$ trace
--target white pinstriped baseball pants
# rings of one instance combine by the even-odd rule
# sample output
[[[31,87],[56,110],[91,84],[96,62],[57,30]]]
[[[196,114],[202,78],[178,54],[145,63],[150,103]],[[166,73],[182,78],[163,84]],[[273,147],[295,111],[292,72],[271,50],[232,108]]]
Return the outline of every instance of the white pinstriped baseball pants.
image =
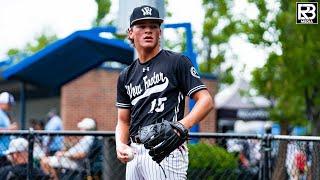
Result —
[[[148,154],[148,150],[144,148],[143,144],[132,143],[131,146],[134,150],[135,156],[133,160],[127,163],[126,170],[126,180],[183,180],[187,179],[188,159],[188,152],[186,144],[182,145],[186,148],[180,148],[181,150],[176,149],[167,157],[160,163],[164,170],[164,172],[161,168],[156,162],[152,160],[151,156]]]

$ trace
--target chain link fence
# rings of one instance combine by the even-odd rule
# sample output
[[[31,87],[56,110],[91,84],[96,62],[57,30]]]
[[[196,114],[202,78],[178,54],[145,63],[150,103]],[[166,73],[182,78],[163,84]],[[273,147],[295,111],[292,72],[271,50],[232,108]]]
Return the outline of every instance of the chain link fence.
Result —
[[[320,175],[319,168],[320,137],[292,136],[270,135],[271,134],[259,135],[244,135],[224,133],[191,133],[188,146],[189,150],[189,158],[188,179],[229,179],[233,180],[242,179],[257,179],[261,180],[270,179],[288,179],[293,180],[308,179],[319,179]],[[25,159],[20,161],[26,163],[25,170],[26,174],[11,174],[12,177],[16,176],[21,179],[71,179],[75,180],[80,179],[125,179],[125,165],[119,162],[116,157],[115,147],[114,132],[110,132],[90,131],[91,132],[69,131],[50,132],[44,131],[12,131],[10,132],[1,132],[0,141],[0,148],[8,146],[8,150],[1,149],[2,152],[0,173],[2,168],[9,163],[2,157],[7,157],[12,161],[16,160],[12,158],[15,150],[23,150],[19,147],[13,148],[10,142],[21,137],[27,140],[29,144],[26,151],[28,156],[18,156]],[[48,154],[41,143],[43,139],[49,137],[63,137],[63,149],[52,154]],[[36,178],[34,171],[36,168],[48,175]]]

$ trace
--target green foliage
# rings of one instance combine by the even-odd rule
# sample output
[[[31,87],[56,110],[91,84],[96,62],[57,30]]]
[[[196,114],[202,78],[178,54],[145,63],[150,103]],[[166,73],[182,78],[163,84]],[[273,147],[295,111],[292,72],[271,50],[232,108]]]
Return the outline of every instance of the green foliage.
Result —
[[[171,39],[169,39],[163,38],[164,42],[163,44],[165,48],[165,49],[169,49],[176,52],[185,52],[186,50],[186,35],[185,31],[181,31],[181,29],[173,29],[169,28],[171,29],[165,29],[163,30],[167,31],[169,30],[174,32],[174,33],[177,37],[178,41],[174,41]],[[166,17],[172,17],[172,12],[166,9],[165,14]],[[167,7],[170,1],[166,0],[164,2],[165,7]]]
[[[58,39],[56,35],[52,35],[45,33],[43,33],[36,37],[34,42],[31,42],[27,43],[25,48],[24,49],[25,53],[26,52],[34,53],[39,51],[45,47],[49,44],[57,40]]]
[[[110,11],[111,5],[111,1],[109,0],[95,0],[96,3],[98,8],[97,15],[93,23],[93,26],[99,26],[104,25],[103,22],[103,20]],[[107,23],[105,24],[111,24],[109,23],[111,22]]]
[[[245,38],[251,43],[265,49],[270,53],[266,64],[252,72],[253,77],[252,84],[258,91],[258,94],[265,96],[272,101],[271,115],[272,119],[279,122],[286,121],[293,125],[305,125],[309,119],[315,126],[313,134],[320,134],[320,85],[319,81],[320,77],[320,28],[316,25],[298,25],[295,23],[296,13],[296,3],[292,1],[280,0],[248,0],[249,5],[257,8],[259,14],[254,18],[250,18],[243,15],[239,17],[233,14],[232,10],[235,1],[227,1],[219,0],[215,1],[203,0],[203,6],[205,10],[205,15],[202,38],[205,45],[203,52],[206,60],[199,66],[201,72],[217,72],[220,77],[220,82],[225,83],[230,83],[233,79],[231,74],[232,66],[221,70],[221,65],[225,60],[225,56],[228,51],[228,42],[231,36],[240,35]]]
[[[259,18],[259,24],[267,24],[267,26],[258,28],[257,25],[250,29],[250,34],[252,34],[251,42],[256,44],[263,45],[278,44],[281,48],[281,53],[271,53],[265,65],[261,68],[256,69],[253,73],[253,79],[252,83],[259,93],[268,97],[273,100],[274,106],[271,111],[273,119],[279,121],[290,121],[291,124],[306,124],[307,118],[314,124],[320,121],[320,99],[319,92],[320,86],[319,82],[320,76],[320,35],[319,37],[320,29],[318,25],[297,25],[295,22],[295,2],[281,0],[276,2],[282,4],[273,20],[269,21],[265,18]],[[271,29],[275,29],[277,33],[272,34],[274,41],[268,41],[263,38],[265,33]],[[314,129],[313,134],[320,134],[319,127]],[[262,2],[264,0],[259,0],[258,4]]]
[[[7,52],[8,57],[9,56],[13,56],[19,53],[20,51],[20,50],[16,48],[11,48],[13,49],[9,49]]]
[[[238,166],[237,158],[232,154],[229,153],[224,149],[215,145],[212,145],[201,143],[197,144],[188,144],[189,152],[189,162],[188,175],[190,179],[194,179],[195,177],[198,179],[217,177],[221,178],[222,174],[229,178],[235,175],[235,171]]]
[[[218,74],[221,83],[233,83],[234,79],[231,72],[233,68],[232,65],[222,70],[221,66],[225,61],[226,54],[230,53],[228,44],[231,37],[236,34],[240,34],[241,30],[239,25],[240,21],[236,19],[233,15],[231,11],[234,5],[233,1],[229,1],[219,0],[215,1],[203,0],[203,6],[205,10],[205,16],[203,26],[202,39],[204,44],[204,48],[201,52],[204,57],[204,61],[199,66],[201,72],[206,73],[212,73],[214,72]]]
[[[169,39],[165,39],[164,41],[164,45],[166,49],[169,49],[176,52],[185,52],[186,50],[186,35],[185,31],[180,31],[180,29],[171,29],[169,30],[173,30],[177,37],[178,41],[173,41]]]
[[[166,17],[172,17],[172,12],[171,12],[167,10],[166,11]],[[169,3],[169,0],[164,0],[164,4],[166,8],[167,7]]]
[[[58,39],[56,35],[47,33],[48,32],[44,32],[38,36],[36,36],[34,41],[30,42],[29,42],[21,49],[13,48],[8,50],[6,54],[11,57],[12,57],[13,61],[13,64],[15,64],[21,61],[23,57],[24,58],[28,55],[33,54],[39,51],[45,47],[49,44],[57,40]]]
[[[13,48],[8,50],[7,53],[8,56],[16,55],[21,53],[32,54],[36,52],[37,52],[42,49],[49,44],[57,40],[58,39],[56,35],[49,34],[45,32],[43,32],[43,33],[36,37],[35,36],[35,40],[33,42],[29,42],[21,49]]]

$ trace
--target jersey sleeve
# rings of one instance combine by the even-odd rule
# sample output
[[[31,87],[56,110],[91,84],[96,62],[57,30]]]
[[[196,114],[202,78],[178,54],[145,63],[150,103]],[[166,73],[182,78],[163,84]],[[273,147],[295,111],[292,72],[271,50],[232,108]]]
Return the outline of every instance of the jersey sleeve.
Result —
[[[179,59],[177,63],[177,67],[176,72],[179,85],[180,88],[183,94],[186,96],[192,97],[193,94],[198,91],[204,89],[206,89],[206,87],[202,82],[199,75],[189,59],[185,56],[182,55]]]
[[[131,108],[130,98],[127,93],[126,91],[124,77],[124,73],[121,73],[118,79],[117,86],[117,98],[116,107],[120,108],[124,108],[127,109]]]

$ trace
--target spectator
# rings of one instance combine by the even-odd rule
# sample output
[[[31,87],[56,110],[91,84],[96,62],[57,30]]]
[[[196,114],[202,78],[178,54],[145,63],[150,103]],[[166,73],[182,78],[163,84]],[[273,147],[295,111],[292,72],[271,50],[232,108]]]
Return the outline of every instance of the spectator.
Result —
[[[33,118],[29,120],[32,128],[35,130],[44,130],[44,126],[45,126],[44,120],[42,120]]]
[[[63,137],[61,136],[46,136],[43,141],[43,143],[45,150],[46,154],[50,156],[56,154],[54,153],[60,150],[61,150],[63,139]],[[63,128],[62,121],[60,117],[58,115],[56,110],[55,109],[51,109],[48,113],[47,118],[48,116],[48,121],[45,126],[45,130],[48,131],[61,131]]]
[[[308,169],[307,161],[307,159],[308,161],[306,152],[307,144],[306,146],[305,142],[293,142],[293,141],[288,143],[287,148],[286,165],[286,169],[290,180],[295,180],[300,179],[304,176],[306,176],[306,173]]]
[[[10,93],[6,92],[2,92],[0,95],[0,131],[11,130],[17,130],[18,128],[17,124],[16,123],[12,123],[12,120],[9,114],[10,111],[14,103],[14,98]],[[10,136],[8,135],[3,135],[1,136],[0,137],[0,167],[10,164],[10,163],[6,157],[5,152],[8,148],[10,140]]]
[[[254,139],[250,140],[251,139],[243,140],[230,139],[227,144],[228,148],[228,152],[234,153],[238,156],[239,164],[239,168],[241,171],[240,179],[248,179],[249,176],[250,178],[251,179],[258,179],[259,174],[259,163],[261,158],[261,154],[260,152],[261,146],[259,141]]]
[[[0,179],[27,179],[28,169],[28,141],[23,138],[19,138],[12,140],[9,145],[9,149],[5,152],[9,158],[11,162],[11,165],[9,165],[5,166],[0,169]],[[35,179],[49,179],[47,175],[41,170],[38,168],[34,167],[32,171],[32,177]]]
[[[92,136],[85,136],[78,140],[80,141],[67,150],[63,151],[60,151],[56,152],[54,156],[51,156],[43,158],[41,162],[42,168],[48,173],[53,174],[57,177],[58,176],[55,170],[55,168],[61,169],[59,168],[70,170],[76,170],[81,171],[81,165],[83,165],[83,161],[84,159],[87,155],[94,141],[94,137]],[[93,119],[89,118],[84,118],[82,121],[77,124],[78,128],[82,131],[85,131],[96,130],[96,123]]]
[[[35,135],[34,143],[34,147],[33,154],[36,164],[40,166],[40,159],[45,156],[45,152],[44,152],[42,144],[43,140],[43,136],[38,136],[40,135],[36,136]],[[31,127],[35,130],[44,130],[44,122],[43,120],[35,119],[30,119],[29,122],[31,123]]]

